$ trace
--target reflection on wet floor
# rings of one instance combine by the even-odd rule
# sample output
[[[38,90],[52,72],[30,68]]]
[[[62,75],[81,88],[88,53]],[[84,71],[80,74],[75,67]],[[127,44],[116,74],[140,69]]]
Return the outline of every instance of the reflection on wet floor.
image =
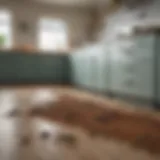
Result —
[[[14,94],[9,91],[4,91],[6,90],[2,91],[1,90],[0,97],[0,143],[0,153],[1,159],[8,160],[12,159],[16,159],[17,157],[16,153],[18,148],[18,135],[19,133],[17,132],[19,123],[19,118],[12,118],[12,115],[10,118],[10,114],[16,107],[16,98]]]
[[[56,91],[48,89],[37,89],[3,90],[0,91],[0,156],[0,160],[66,160],[157,160],[159,159],[158,155],[154,155],[150,154],[145,151],[137,150],[133,148],[127,144],[111,139],[100,137],[96,137],[90,136],[91,134],[84,130],[79,128],[74,128],[60,124],[60,123],[48,121],[38,117],[32,117],[28,116],[29,110],[33,107],[44,107],[46,103],[50,102],[55,103],[60,99],[60,93]]]
[[[43,160],[54,159],[66,159],[65,154],[62,154],[61,148],[68,154],[72,155],[70,151],[65,151],[69,146],[64,147],[66,144],[73,145],[74,137],[71,133],[72,137],[68,132],[67,129],[65,129],[59,125],[52,123],[46,121],[38,118],[30,119],[27,115],[27,113],[30,108],[30,106],[35,107],[40,107],[45,105],[43,104],[50,102],[50,101],[54,102],[54,101],[58,100],[58,97],[55,93],[45,89],[37,89],[31,93],[26,96],[21,95],[17,92],[13,90],[1,90],[0,95],[0,143],[0,159],[5,160],[15,160],[19,159],[28,160],[45,159]],[[63,147],[63,140],[66,143]],[[71,132],[70,128],[69,132]]]

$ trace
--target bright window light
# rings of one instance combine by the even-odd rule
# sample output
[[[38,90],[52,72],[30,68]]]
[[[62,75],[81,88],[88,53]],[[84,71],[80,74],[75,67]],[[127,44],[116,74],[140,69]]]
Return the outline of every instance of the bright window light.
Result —
[[[68,44],[67,37],[67,32],[66,25],[63,21],[55,19],[46,18],[42,18],[41,20],[40,18],[39,26],[38,41],[38,45],[39,49],[46,51],[58,51],[63,50],[63,51],[67,49]]]
[[[9,11],[5,10],[2,10],[1,8],[0,13],[0,47],[5,48],[10,48],[12,44],[12,38],[11,29],[12,31],[11,26],[11,15]]]

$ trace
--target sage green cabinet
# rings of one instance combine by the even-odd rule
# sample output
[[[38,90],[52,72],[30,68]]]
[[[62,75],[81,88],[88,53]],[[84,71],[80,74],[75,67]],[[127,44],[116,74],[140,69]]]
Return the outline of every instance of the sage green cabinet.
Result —
[[[85,49],[81,50],[77,52],[76,52],[70,56],[71,65],[72,71],[72,82],[77,85],[84,87],[87,87],[89,84],[90,79],[89,78],[89,62],[88,57],[85,56],[85,50],[83,50]]]
[[[19,83],[17,84],[24,83],[30,83],[28,84],[35,83],[48,83],[53,84],[51,83],[62,84],[68,84],[70,81],[70,62],[68,56],[62,55],[47,55],[33,54],[29,55],[20,53],[6,52],[3,53],[1,50],[0,57],[0,83],[5,84],[12,84]]]
[[[158,75],[154,76],[158,79],[156,80],[155,81],[156,85],[155,86],[155,91],[157,102],[160,103],[160,35],[157,35],[156,43],[155,47],[156,55],[155,59],[156,63],[155,69],[157,70],[153,71]]]
[[[112,46],[108,45],[96,45],[88,47],[81,49],[76,53],[71,55],[72,66],[73,71],[74,69],[73,75],[73,79],[76,85],[80,85],[89,89],[100,91],[111,92],[117,94],[127,95],[151,100],[158,99],[160,102],[160,54],[156,52],[160,52],[160,37],[153,33],[144,34],[138,35],[131,37],[127,40],[122,38],[119,42]],[[155,81],[157,81],[157,95],[155,95]],[[155,65],[157,62],[158,66],[156,74],[155,73]],[[130,44],[127,46],[126,44]]]
[[[119,50],[110,50],[112,51],[110,54],[111,60],[110,64],[111,68],[111,82],[110,89],[112,92],[127,95],[132,95],[137,97],[149,99],[153,99],[154,95],[154,61],[155,51],[154,53],[155,37],[151,34],[147,35],[135,36],[132,40],[132,45],[126,49],[127,48],[120,48],[119,46]]]
[[[106,89],[107,84],[106,75],[107,72],[106,67],[106,54],[104,49],[103,46],[96,45],[94,46],[88,47],[81,49],[78,51],[72,54],[70,57],[72,65],[72,69],[73,73],[72,78],[74,83],[76,84],[87,88],[93,90],[105,91]]]

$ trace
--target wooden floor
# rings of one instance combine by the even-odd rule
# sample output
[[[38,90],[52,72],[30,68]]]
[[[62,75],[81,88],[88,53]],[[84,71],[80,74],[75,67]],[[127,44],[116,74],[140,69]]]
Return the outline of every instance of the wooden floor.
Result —
[[[101,96],[88,93],[65,87],[47,86],[49,87],[29,86],[27,87],[19,87],[5,88],[1,87],[0,96],[0,141],[0,160],[59,160],[160,160],[160,121],[159,114],[151,110],[144,109],[138,109],[130,104],[126,104],[116,100],[111,100]]]

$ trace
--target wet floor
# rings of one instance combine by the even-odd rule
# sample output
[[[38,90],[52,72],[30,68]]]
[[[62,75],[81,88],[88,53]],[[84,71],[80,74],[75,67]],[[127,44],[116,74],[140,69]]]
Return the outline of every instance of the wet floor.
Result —
[[[66,125],[60,123],[56,121],[51,121],[44,119],[41,117],[30,117],[29,112],[32,108],[37,107],[41,107],[45,109],[45,104],[50,103],[55,104],[60,98],[62,93],[68,94],[70,92],[66,90],[68,89],[58,91],[57,89],[39,88],[21,88],[19,89],[16,88],[12,89],[1,89],[0,94],[0,160],[67,160],[129,160],[156,160],[160,159],[159,154],[151,154],[146,151],[134,148],[128,144],[120,141],[109,138],[99,136],[95,137],[91,135],[88,131],[78,127],[73,127]],[[83,98],[84,94],[81,95]]]

